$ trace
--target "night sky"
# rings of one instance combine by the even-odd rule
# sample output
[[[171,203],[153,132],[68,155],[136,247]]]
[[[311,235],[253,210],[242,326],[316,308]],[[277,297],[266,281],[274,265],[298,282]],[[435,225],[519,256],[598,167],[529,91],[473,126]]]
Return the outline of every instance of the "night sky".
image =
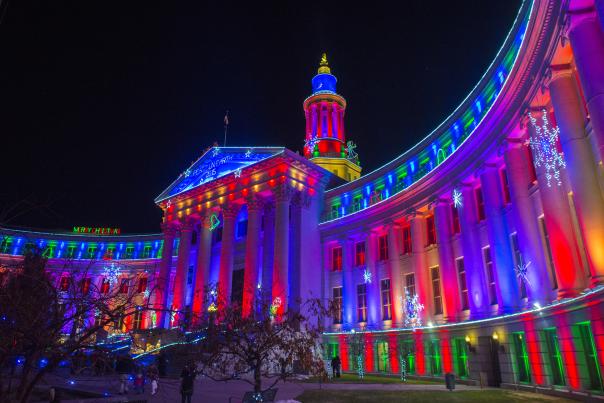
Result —
[[[500,47],[516,15],[521,1],[503,1],[363,2],[357,7],[350,1],[288,2],[231,2],[37,1],[3,0],[0,27],[0,121],[1,201],[3,210],[21,200],[44,206],[30,210],[19,207],[22,214],[4,225],[48,229],[70,229],[74,226],[119,226],[123,232],[158,232],[162,213],[152,202],[207,147],[223,138],[223,117],[226,109],[230,110],[229,146],[283,146],[302,151],[305,127],[302,102],[311,93],[310,81],[317,68],[321,53],[327,52],[332,72],[338,79],[338,92],[347,99],[346,137],[356,142],[364,171],[368,173],[406,150],[448,116],[479,80]]]

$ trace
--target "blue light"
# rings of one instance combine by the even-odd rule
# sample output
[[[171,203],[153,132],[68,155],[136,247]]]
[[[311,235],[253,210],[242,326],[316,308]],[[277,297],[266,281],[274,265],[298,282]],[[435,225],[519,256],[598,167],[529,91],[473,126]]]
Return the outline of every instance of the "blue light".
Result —
[[[392,184],[393,183],[392,174],[388,174],[388,180],[389,184]]]
[[[17,245],[18,245],[22,242],[22,238],[17,238]]]
[[[39,368],[45,368],[48,364],[48,360],[44,358],[42,358],[39,363]]]
[[[414,161],[410,161],[409,165],[410,163],[410,166],[411,172],[415,172],[415,165]]]
[[[482,107],[480,99],[477,99],[475,103],[476,107],[477,110],[479,114],[482,113]]]
[[[80,244],[80,249],[83,250],[85,246],[85,244],[83,243]]]
[[[367,185],[366,188],[366,193],[368,197],[371,193],[371,189],[369,185]]]
[[[327,92],[336,93],[336,87],[337,81],[336,77],[330,74],[319,74],[313,77],[311,82],[312,86],[313,94],[323,92]]]
[[[75,385],[76,381],[75,383],[75,380],[69,380],[68,383],[70,385]]]

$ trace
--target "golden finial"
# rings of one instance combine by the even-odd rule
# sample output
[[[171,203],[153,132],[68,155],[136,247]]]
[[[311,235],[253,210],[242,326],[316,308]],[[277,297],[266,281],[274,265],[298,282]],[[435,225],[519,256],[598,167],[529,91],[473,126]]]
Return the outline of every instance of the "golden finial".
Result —
[[[321,74],[330,74],[330,67],[329,69],[326,53],[323,53],[320,62],[320,66],[318,70],[318,73]]]

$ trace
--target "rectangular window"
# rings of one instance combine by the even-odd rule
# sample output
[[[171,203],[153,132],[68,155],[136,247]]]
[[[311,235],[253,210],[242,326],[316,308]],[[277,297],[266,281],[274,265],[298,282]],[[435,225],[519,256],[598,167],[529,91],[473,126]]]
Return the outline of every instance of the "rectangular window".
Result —
[[[90,289],[91,279],[89,278],[85,278],[81,280],[81,291],[83,295],[89,294],[88,293]]]
[[[466,276],[465,266],[463,257],[459,257],[461,258],[456,259],[456,264],[458,275],[459,284],[461,300],[462,310],[469,310],[469,301],[467,285]]]
[[[407,374],[415,374],[415,340],[404,340],[401,345],[401,355],[400,359],[401,363],[404,361],[406,365],[406,370]]]
[[[0,253],[7,254],[11,253],[10,252],[10,249],[12,245],[12,241],[10,239],[6,238],[4,239],[3,239],[1,244],[0,245]]]
[[[69,287],[70,279],[68,276],[62,276],[60,280],[60,291],[64,292],[68,291]]]
[[[387,235],[383,235],[378,237],[378,240],[379,260],[382,261],[388,260],[389,255],[388,254],[388,237]]]
[[[367,322],[367,316],[366,285],[365,283],[357,285],[357,310],[358,322]]]
[[[55,251],[56,247],[51,245],[50,245],[46,247],[42,255],[43,257],[48,258],[53,258],[55,255]]]
[[[510,240],[512,248],[514,261],[516,267],[526,262],[523,262],[521,252],[520,253],[518,238],[517,233],[512,233],[510,236]],[[527,294],[526,285],[524,279],[518,278],[519,287],[520,293],[521,298],[527,298]]]
[[[339,217],[339,205],[332,205],[331,208],[331,219],[334,219]]]
[[[113,259],[115,251],[115,247],[107,247],[105,254],[105,257],[109,259]]]
[[[151,245],[145,245],[143,249],[143,258],[148,258],[152,257],[151,254]]]
[[[436,244],[436,232],[435,225],[434,216],[429,216],[426,218],[427,238],[428,245],[432,245]]]
[[[583,352],[590,385],[590,390],[603,390],[603,385],[598,357],[594,339],[590,323],[585,323],[577,324],[583,348]]]
[[[95,259],[96,250],[97,248],[92,246],[87,248],[87,258],[90,259]]]
[[[122,279],[120,285],[119,293],[122,294],[126,294],[128,293],[129,283],[129,279]]]
[[[459,234],[461,231],[459,215],[459,211],[458,210],[453,203],[452,205],[451,203],[452,224],[453,235],[454,234]]]
[[[468,377],[469,373],[468,362],[468,347],[467,343],[464,338],[454,338],[455,346],[456,369],[458,376],[463,379]]]
[[[247,236],[248,220],[237,221],[236,234],[237,238],[241,238]]]
[[[362,241],[361,242],[357,242],[355,245],[355,266],[364,266],[365,264],[365,243],[366,242]]]
[[[523,332],[519,332],[515,333],[512,333],[512,339],[514,347],[514,355],[515,357],[517,374],[519,382],[530,383],[531,379],[529,365],[529,360],[525,341]]]
[[[555,268],[551,246],[546,224],[545,216],[539,217],[539,221],[542,239],[542,242],[547,252],[548,266],[550,272],[550,276],[552,284],[552,289],[557,289],[558,287],[557,280],[555,272]]]
[[[434,315],[438,315],[443,313],[442,304],[442,299],[440,283],[440,277],[439,266],[434,267],[430,268],[431,275],[433,296],[434,308]]]
[[[125,255],[125,259],[132,259],[134,256],[134,248],[133,246],[130,246],[126,247]]]
[[[500,172],[501,181],[502,185],[503,198],[505,203],[508,204],[511,202],[511,198],[508,179],[507,174],[507,170],[503,168]]]
[[[432,375],[436,376],[441,374],[441,365],[440,348],[440,344],[438,339],[428,340],[428,351],[431,373]]]
[[[481,187],[479,187],[475,189],[475,194],[477,210],[477,213],[479,221],[483,221],[486,217],[485,212],[485,208],[482,190]]]
[[[332,248],[332,271],[341,271],[342,269],[342,249],[341,245],[336,247]]]
[[[135,311],[133,317],[133,328],[134,330],[138,330],[142,328],[142,320],[143,314],[142,307],[138,306]]]
[[[361,210],[362,202],[362,197],[360,196],[358,196],[353,199],[352,207],[352,211],[355,212]]]
[[[407,291],[412,298],[416,293],[415,284],[415,277],[413,273],[405,275],[405,286]]]
[[[490,251],[490,247],[488,246],[483,249],[483,257],[486,273],[490,304],[492,305],[497,304],[497,299],[495,279],[493,263]]]
[[[382,320],[391,320],[391,298],[390,279],[382,279],[380,285],[381,294],[382,310]]]
[[[342,322],[342,308],[343,310],[342,301],[342,287],[334,287],[332,291],[333,300],[336,310],[334,319],[334,323],[339,324],[343,323]]]
[[[108,278],[103,278],[101,286],[100,291],[102,294],[108,294],[110,290],[110,282]]]
[[[547,347],[547,354],[552,377],[552,382],[554,385],[563,386],[565,385],[565,381],[562,357],[560,351],[558,338],[556,328],[550,328],[544,330],[545,339]]]
[[[384,341],[380,341],[376,343],[377,361],[377,372],[389,372],[389,353],[388,342]]]
[[[408,224],[408,226],[403,227],[402,231],[403,239],[403,254],[411,254],[412,252],[412,243],[411,232],[411,228]]]
[[[146,291],[147,290],[148,278],[146,277],[142,277],[139,279],[137,291],[138,293],[142,293]]]

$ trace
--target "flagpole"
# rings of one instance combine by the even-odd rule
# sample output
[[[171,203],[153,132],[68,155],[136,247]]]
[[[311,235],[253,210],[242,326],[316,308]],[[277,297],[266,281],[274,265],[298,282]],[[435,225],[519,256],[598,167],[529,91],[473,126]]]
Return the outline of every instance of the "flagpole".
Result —
[[[228,116],[228,111],[229,113],[228,109],[225,114],[224,121],[224,140],[223,147],[226,147],[227,133],[229,123]]]

